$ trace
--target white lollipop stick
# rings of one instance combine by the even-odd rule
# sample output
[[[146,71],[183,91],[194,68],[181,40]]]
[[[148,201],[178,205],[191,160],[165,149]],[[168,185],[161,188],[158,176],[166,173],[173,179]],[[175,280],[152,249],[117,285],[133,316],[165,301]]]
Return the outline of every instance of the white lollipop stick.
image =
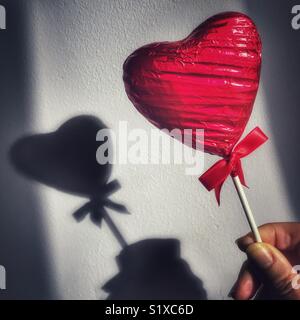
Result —
[[[244,211],[250,227],[253,233],[256,242],[262,242],[262,240],[259,233],[258,228],[255,222],[253,214],[247,199],[242,185],[240,180],[238,176],[234,177],[232,177],[234,184],[238,194]]]

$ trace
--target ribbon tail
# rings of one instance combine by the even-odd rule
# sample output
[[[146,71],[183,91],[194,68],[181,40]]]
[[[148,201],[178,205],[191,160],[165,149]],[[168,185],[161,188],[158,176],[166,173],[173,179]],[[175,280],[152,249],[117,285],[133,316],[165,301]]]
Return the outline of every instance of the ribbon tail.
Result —
[[[239,173],[239,175],[238,175],[241,182],[243,186],[247,187],[248,188],[249,188],[247,184],[246,183],[243,170],[242,169]]]
[[[216,163],[209,169],[199,178],[200,182],[204,185],[207,190],[210,191],[214,189],[215,194],[219,207],[220,205],[220,196],[222,187],[224,182],[230,174],[231,169],[228,165],[227,161],[224,158]]]
[[[106,212],[105,208],[101,205],[98,205],[96,203],[91,213],[90,217],[91,221],[100,227],[101,227],[102,223],[103,217],[106,213]]]
[[[246,183],[243,170],[242,165],[240,159],[236,164],[235,169],[232,171],[231,176],[234,177],[238,176],[240,180],[242,185],[248,188],[248,187]]]
[[[221,191],[224,181],[222,183],[214,187],[216,188],[214,188],[216,199],[219,207],[220,205],[220,199]]]

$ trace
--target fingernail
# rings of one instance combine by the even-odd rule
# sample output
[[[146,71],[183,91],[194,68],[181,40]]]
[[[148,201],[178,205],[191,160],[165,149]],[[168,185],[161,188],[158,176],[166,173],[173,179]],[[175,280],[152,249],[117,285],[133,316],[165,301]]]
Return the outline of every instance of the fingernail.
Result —
[[[253,239],[251,237],[245,236],[247,237],[242,237],[236,240],[235,242],[238,246],[242,245],[244,247],[248,247],[249,245],[254,243]]]
[[[256,264],[263,269],[266,269],[270,267],[273,263],[273,256],[265,246],[264,244],[259,243],[255,243],[251,245],[250,245],[248,249],[247,250],[247,255],[248,255],[250,259],[254,260]]]

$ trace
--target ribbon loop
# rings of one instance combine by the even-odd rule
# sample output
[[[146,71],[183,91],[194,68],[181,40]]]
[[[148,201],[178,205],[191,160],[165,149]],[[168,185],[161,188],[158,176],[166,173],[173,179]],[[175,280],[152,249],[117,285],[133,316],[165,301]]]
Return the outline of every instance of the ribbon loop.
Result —
[[[208,191],[215,190],[216,198],[219,205],[220,205],[220,195],[223,184],[228,177],[230,175],[234,177],[238,176],[240,179],[242,184],[246,186],[244,175],[241,162],[241,158],[243,158],[247,156],[254,151],[264,143],[268,140],[268,138],[259,127],[256,127],[242,140],[238,143],[234,149],[227,158],[222,159],[217,162],[209,169],[199,178],[200,182],[205,186]]]

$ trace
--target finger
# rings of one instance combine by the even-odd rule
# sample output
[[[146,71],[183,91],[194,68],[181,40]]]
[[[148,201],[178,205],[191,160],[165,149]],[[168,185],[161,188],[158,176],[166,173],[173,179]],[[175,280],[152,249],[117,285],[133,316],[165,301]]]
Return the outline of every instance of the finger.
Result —
[[[295,277],[295,273],[293,273],[292,268],[289,262],[283,254],[278,250],[274,247],[268,244],[264,243],[254,243],[249,245],[246,251],[249,261],[255,265],[260,274],[262,280],[265,285],[270,286],[275,289],[275,292],[278,292],[279,296],[286,299],[300,299],[300,289],[296,290],[293,284],[293,280]]]
[[[231,292],[231,297],[235,299],[236,300],[248,300],[252,298],[256,293],[260,286],[260,282],[251,270],[248,261],[246,261],[243,265],[240,272],[239,276]]]
[[[270,223],[259,227],[259,232],[261,236],[263,242],[270,244],[275,247],[282,251],[288,250],[292,250],[296,248],[296,246],[300,245],[300,223]],[[251,244],[255,242],[254,238],[252,233],[250,233],[245,236],[238,239],[237,243],[239,247],[242,251],[246,251],[247,247]]]

